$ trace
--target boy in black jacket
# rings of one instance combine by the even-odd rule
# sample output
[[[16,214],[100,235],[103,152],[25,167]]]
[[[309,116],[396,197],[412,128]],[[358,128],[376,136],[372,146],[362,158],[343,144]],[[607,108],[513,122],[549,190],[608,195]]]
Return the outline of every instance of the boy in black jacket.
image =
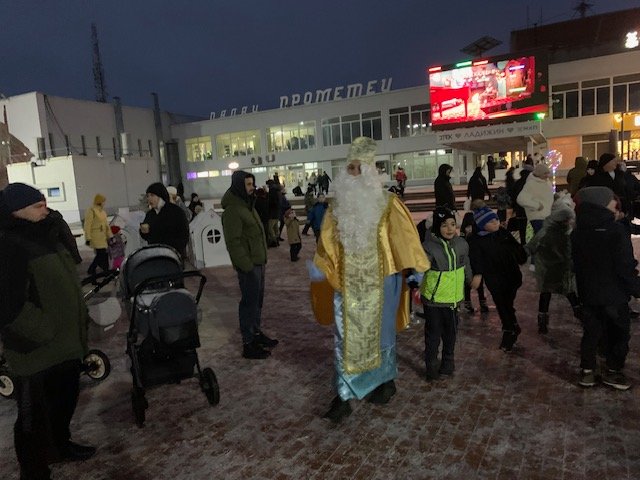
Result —
[[[524,249],[514,238],[510,233],[500,226],[500,222],[496,213],[488,207],[484,206],[474,211],[474,217],[478,230],[478,236],[470,244],[470,255],[471,265],[474,276],[471,287],[476,289],[482,279],[491,293],[502,324],[503,335],[500,347],[505,352],[511,351],[521,331],[515,314],[514,303],[518,288],[522,285],[522,276],[519,266],[526,262],[527,255]]]
[[[576,227],[571,236],[573,260],[578,293],[583,303],[583,335],[581,343],[581,377],[578,383],[585,388],[596,385],[596,353],[598,345],[604,336],[604,352],[606,359],[606,368],[602,373],[602,382],[618,390],[627,390],[631,386],[622,371],[629,348],[630,324],[628,303],[631,296],[640,297],[640,280],[637,275],[636,266],[629,234],[624,225],[616,221],[616,200],[613,191],[606,187],[595,186],[581,189],[576,195]]]

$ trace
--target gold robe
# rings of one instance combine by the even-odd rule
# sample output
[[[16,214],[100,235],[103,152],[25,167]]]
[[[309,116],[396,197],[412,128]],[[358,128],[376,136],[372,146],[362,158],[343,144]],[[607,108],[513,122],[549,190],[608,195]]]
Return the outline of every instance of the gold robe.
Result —
[[[380,292],[369,292],[370,297],[361,302],[368,304],[374,303],[378,316],[377,321],[381,318],[381,304],[379,300],[383,278],[412,268],[421,272],[430,269],[430,263],[420,243],[418,232],[407,208],[395,195],[389,195],[389,200],[378,224],[377,237],[377,251],[378,268],[371,268],[365,273],[372,278],[372,283]],[[333,298],[334,290],[339,291],[347,298],[343,289],[346,282],[344,277],[345,261],[337,230],[337,223],[330,206],[324,217],[314,263],[326,275],[326,281],[311,283],[312,306],[317,320],[320,324],[329,325],[334,323]],[[356,348],[376,351],[358,352],[353,351],[353,343],[350,352],[345,345],[345,364],[348,358],[369,358],[345,366],[345,370],[353,373],[374,368],[380,359],[380,342],[368,342]],[[399,306],[396,315],[396,330],[403,330],[409,323],[408,307],[409,291],[404,281]],[[380,320],[372,327],[379,330]],[[345,323],[349,323],[349,316],[344,314]],[[345,324],[345,332],[350,329]]]

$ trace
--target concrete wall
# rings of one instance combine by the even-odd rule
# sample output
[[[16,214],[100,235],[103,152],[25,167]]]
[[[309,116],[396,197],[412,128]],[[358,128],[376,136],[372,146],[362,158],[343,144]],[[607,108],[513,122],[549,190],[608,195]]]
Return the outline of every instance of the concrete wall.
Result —
[[[138,208],[140,196],[144,194],[148,185],[156,181],[159,176],[157,164],[148,157],[131,156],[126,158],[124,163],[98,156],[66,156],[47,159],[41,167],[31,163],[12,164],[8,168],[9,182],[21,182],[33,185],[41,190],[58,187],[62,189],[63,197],[48,197],[48,206],[61,212],[68,223],[79,222],[84,216],[84,211],[92,204],[95,194],[100,193],[107,197],[106,208],[109,213],[115,213],[121,207]]]

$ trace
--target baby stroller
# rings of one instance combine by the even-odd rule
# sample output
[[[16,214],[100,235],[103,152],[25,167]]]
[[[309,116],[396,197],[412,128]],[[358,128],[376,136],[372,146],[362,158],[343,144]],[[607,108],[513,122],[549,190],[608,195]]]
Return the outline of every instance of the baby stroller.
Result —
[[[130,326],[127,338],[127,353],[130,358],[133,387],[131,395],[132,406],[136,424],[140,427],[144,425],[145,411],[149,406],[144,394],[147,388],[173,383],[194,377],[194,367],[201,388],[211,406],[219,404],[219,389],[216,377],[212,369],[208,368],[201,369],[196,350],[200,345],[198,331],[198,303],[207,278],[198,271],[183,271],[181,258],[175,249],[165,245],[148,245],[137,250],[127,257],[121,267],[121,287],[129,315]],[[186,289],[184,280],[191,277],[198,277],[199,285],[195,296]]]
[[[109,376],[111,369],[110,363],[106,354],[100,350],[96,349],[90,349],[83,358],[82,367],[82,372],[93,380],[100,381],[105,379]],[[14,377],[0,349],[0,396],[7,398],[13,398],[15,391]],[[84,294],[85,301],[101,288],[112,280],[118,275],[116,270],[115,275],[112,271],[110,275],[105,275],[105,279],[90,291]],[[82,281],[83,285],[92,281],[94,277],[90,277]]]

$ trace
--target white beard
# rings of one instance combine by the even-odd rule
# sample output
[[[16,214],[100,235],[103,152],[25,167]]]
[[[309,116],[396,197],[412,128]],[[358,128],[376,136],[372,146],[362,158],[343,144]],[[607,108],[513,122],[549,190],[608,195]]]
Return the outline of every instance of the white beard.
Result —
[[[383,188],[382,178],[374,167],[366,164],[361,164],[361,175],[357,176],[349,175],[346,170],[337,175],[333,183],[336,192],[333,213],[337,221],[338,237],[343,246],[345,253],[358,253],[370,246],[371,242],[375,240],[378,225],[387,203],[387,196]]]

